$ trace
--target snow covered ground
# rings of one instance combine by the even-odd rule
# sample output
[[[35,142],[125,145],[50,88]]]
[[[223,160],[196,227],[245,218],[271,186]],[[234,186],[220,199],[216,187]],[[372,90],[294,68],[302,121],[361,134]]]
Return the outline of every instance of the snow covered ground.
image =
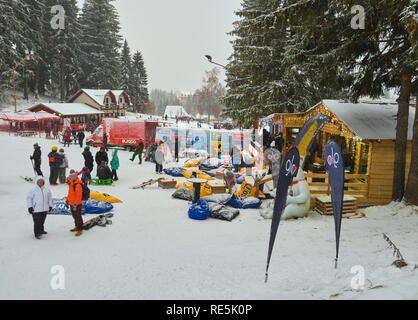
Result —
[[[270,222],[260,218],[257,210],[241,210],[241,215],[231,223],[219,220],[193,221],[187,217],[188,202],[171,199],[172,190],[161,190],[155,185],[142,190],[130,190],[129,187],[156,176],[151,163],[140,165],[128,161],[130,154],[123,151],[119,153],[121,167],[119,171],[120,180],[113,187],[94,187],[96,191],[106,192],[122,199],[125,203],[115,205],[113,224],[105,228],[95,227],[77,238],[68,230],[74,225],[71,216],[48,216],[45,229],[50,233],[41,240],[35,240],[32,233],[32,220],[25,207],[25,196],[31,185],[20,179],[20,175],[32,176],[33,172],[29,158],[34,142],[39,142],[43,152],[43,172],[48,173],[46,155],[55,142],[37,138],[17,138],[4,133],[0,135],[1,154],[0,170],[0,299],[300,299],[418,299],[418,269],[413,270],[418,261],[418,215],[408,208],[393,205],[364,210],[368,218],[343,220],[339,266],[335,271],[333,261],[335,249],[333,218],[312,213],[307,219],[281,222],[271,264],[269,282],[264,284],[264,274],[270,227]],[[400,270],[390,264],[395,260],[381,233],[386,233],[398,247],[409,265]],[[65,290],[52,290],[50,284],[52,276],[51,268],[57,265],[63,266],[65,271]],[[351,267],[361,265],[365,273],[365,290],[353,291],[350,285],[355,274],[350,273]],[[83,162],[80,148],[73,145],[67,149],[71,168],[81,169]],[[52,188],[55,197],[65,197],[66,185]]]

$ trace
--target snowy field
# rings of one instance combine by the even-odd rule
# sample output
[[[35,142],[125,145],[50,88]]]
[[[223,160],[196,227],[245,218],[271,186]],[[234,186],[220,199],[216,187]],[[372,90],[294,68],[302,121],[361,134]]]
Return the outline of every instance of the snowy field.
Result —
[[[149,163],[141,165],[129,161],[130,154],[123,151],[119,153],[121,167],[118,174],[120,179],[113,187],[91,187],[97,191],[106,192],[122,199],[124,203],[115,205],[113,224],[105,228],[95,227],[78,238],[68,231],[73,225],[72,216],[48,216],[45,226],[49,234],[42,240],[35,240],[32,233],[33,223],[25,205],[25,196],[31,185],[18,177],[22,175],[33,176],[30,158],[33,142],[39,142],[43,152],[42,170],[48,176],[46,156],[54,142],[36,138],[17,138],[1,132],[0,183],[0,223],[1,227],[0,246],[0,299],[418,299],[418,269],[413,270],[418,261],[418,214],[391,206],[364,210],[368,218],[343,220],[339,268],[335,271],[333,261],[335,249],[333,218],[312,213],[307,219],[281,222],[271,264],[269,282],[264,284],[264,274],[270,227],[270,222],[260,218],[257,210],[241,210],[240,216],[231,223],[219,220],[193,221],[187,217],[188,202],[171,199],[172,190],[161,190],[155,185],[142,190],[130,190],[129,187],[154,177],[154,166]],[[386,233],[398,247],[409,265],[400,270],[390,264],[395,260],[381,233]],[[52,276],[51,268],[56,265],[65,267],[65,290],[52,290],[50,284]],[[351,268],[358,265],[364,268],[366,281],[364,291],[353,291],[350,286],[354,275],[350,273]],[[82,150],[73,144],[67,151],[71,168],[81,169],[83,165]],[[66,185],[52,188],[54,197],[59,198],[66,196]]]

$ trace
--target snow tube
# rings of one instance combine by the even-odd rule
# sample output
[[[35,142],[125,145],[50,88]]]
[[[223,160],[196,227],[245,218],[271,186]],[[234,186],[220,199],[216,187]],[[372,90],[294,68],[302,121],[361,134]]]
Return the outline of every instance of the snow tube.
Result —
[[[222,204],[222,205],[227,204],[230,200],[232,196],[233,195],[227,194],[216,194],[214,195],[202,197],[202,201],[203,200],[209,203],[213,203]]]
[[[240,174],[236,174],[235,177],[236,184],[242,184],[245,180],[245,176],[244,176]]]
[[[205,183],[201,185],[200,196],[203,197],[208,196],[213,194],[213,191],[211,187],[208,183]],[[186,181],[181,183],[176,186],[176,189],[182,188],[186,188],[187,189],[191,192],[193,193],[194,191],[193,187],[194,188],[192,183]]]
[[[172,195],[173,198],[178,199],[189,201],[192,201],[193,199],[193,194],[189,189],[181,187],[182,188],[177,189]]]
[[[238,216],[240,212],[238,209],[235,209],[229,208],[221,204],[215,203],[216,202],[212,202],[208,203],[209,208],[210,216],[212,218],[228,221],[230,222]]]
[[[91,199],[103,202],[114,203],[121,203],[124,202],[115,197],[105,193],[101,193],[93,191],[91,191],[90,194],[90,199]]]
[[[216,169],[220,167],[221,165],[221,160],[217,158],[211,158],[201,163],[201,167],[205,168],[206,169]]]
[[[191,178],[191,177],[194,173],[197,179],[198,178],[208,180],[216,180],[213,177],[199,170],[194,169],[190,169],[188,170],[183,172],[182,175],[186,178],[188,179]]]
[[[183,166],[185,168],[198,167],[200,165],[200,161],[199,161],[195,159],[190,159],[192,160],[188,160]]]
[[[164,172],[168,175],[175,177],[183,177],[182,173],[185,171],[186,171],[186,169],[179,167],[173,167],[171,168],[163,169]]]
[[[203,200],[198,200],[198,202],[190,207],[188,211],[188,215],[190,219],[197,220],[204,220],[208,219],[209,215],[209,207],[207,202]]]
[[[110,211],[114,208],[112,204],[107,202],[105,202],[89,199],[83,203],[83,207],[85,211],[85,213],[92,214],[102,214],[106,213]]]
[[[83,202],[82,209],[82,214],[101,214],[106,213],[110,211],[114,208],[112,204],[95,200],[90,200]],[[53,203],[52,210],[47,214],[56,215],[71,215],[70,207],[66,208],[66,199],[53,199]]]
[[[229,206],[239,209],[256,209],[260,207],[262,202],[258,198],[250,197],[239,197],[235,195],[233,195],[227,204]]]

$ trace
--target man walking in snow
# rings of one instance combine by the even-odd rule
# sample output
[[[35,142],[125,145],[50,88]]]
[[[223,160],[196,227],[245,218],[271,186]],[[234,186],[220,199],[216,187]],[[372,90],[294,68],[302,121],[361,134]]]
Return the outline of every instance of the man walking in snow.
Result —
[[[134,161],[137,155],[139,156],[139,164],[142,164],[142,155],[144,148],[144,144],[142,140],[143,139],[140,139],[138,144],[135,148],[132,158],[130,158],[130,161]]]
[[[83,148],[83,141],[85,137],[85,135],[83,131],[81,130],[77,133],[77,137],[79,142],[80,148]]]
[[[71,212],[75,223],[75,228],[71,229],[70,232],[75,232],[76,238],[82,234],[83,226],[83,221],[81,213],[82,213],[82,200],[83,192],[82,181],[78,177],[77,172],[74,172],[69,175],[68,180],[68,194],[66,198],[67,203],[70,207]]]
[[[41,236],[47,234],[44,228],[44,224],[46,219],[47,213],[52,210],[52,194],[49,188],[46,187],[44,178],[41,176],[36,177],[36,186],[31,189],[28,193],[26,198],[27,202],[28,212],[32,215],[34,223],[34,234],[36,239],[41,239]]]
[[[34,146],[34,151],[32,156],[29,158],[34,161],[34,169],[37,175],[39,176],[43,176],[43,174],[40,168],[41,164],[41,149],[37,142],[36,144],[35,142]]]

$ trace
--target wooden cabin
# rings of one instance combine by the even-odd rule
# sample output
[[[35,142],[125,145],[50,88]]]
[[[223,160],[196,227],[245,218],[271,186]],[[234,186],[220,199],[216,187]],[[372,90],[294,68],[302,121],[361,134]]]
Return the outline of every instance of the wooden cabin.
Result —
[[[383,205],[391,202],[395,151],[397,104],[385,103],[352,103],[333,100],[324,100],[305,112],[289,114],[273,114],[259,121],[259,128],[265,128],[271,133],[282,132],[286,142],[292,143],[299,131],[306,121],[318,114],[328,114],[332,119],[330,123],[326,124],[322,131],[316,138],[317,146],[316,152],[310,156],[309,164],[305,169],[307,173],[307,177],[313,195],[320,195],[329,194],[329,187],[327,175],[323,169],[323,152],[326,144],[330,138],[338,141],[342,148],[346,173],[345,194],[356,196],[359,205]],[[407,152],[407,166],[405,174],[408,175],[411,156],[412,132],[415,114],[415,108],[410,106]]]

